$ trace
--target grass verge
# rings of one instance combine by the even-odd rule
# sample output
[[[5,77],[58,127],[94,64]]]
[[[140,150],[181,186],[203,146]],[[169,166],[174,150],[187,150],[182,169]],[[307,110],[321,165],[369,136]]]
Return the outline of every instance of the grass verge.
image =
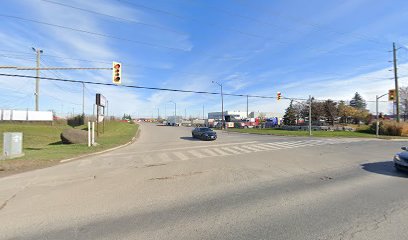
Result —
[[[64,129],[71,128],[66,125],[57,125],[53,126],[28,124],[0,124],[0,145],[3,146],[3,132],[23,132],[23,150],[26,155],[20,158],[4,160],[0,160],[0,176],[4,175],[8,175],[14,172],[19,172],[53,165],[59,162],[59,160],[75,157],[82,155],[101,151],[125,144],[131,140],[135,135],[138,127],[137,125],[121,122],[112,121],[105,124],[105,133],[95,140],[100,145],[93,147],[89,147],[85,144],[62,144],[60,138],[60,134]],[[85,128],[85,126],[78,126],[79,129]]]

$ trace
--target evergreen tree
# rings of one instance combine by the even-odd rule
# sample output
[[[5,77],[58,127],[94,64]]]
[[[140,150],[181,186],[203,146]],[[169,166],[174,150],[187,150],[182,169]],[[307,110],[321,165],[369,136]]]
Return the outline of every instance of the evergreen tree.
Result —
[[[366,103],[365,101],[357,91],[354,96],[350,102],[350,106],[355,107],[353,108],[359,109],[361,110],[366,109]]]
[[[293,101],[291,101],[289,106],[286,110],[285,114],[283,118],[283,121],[284,125],[296,125],[296,112],[293,106]]]

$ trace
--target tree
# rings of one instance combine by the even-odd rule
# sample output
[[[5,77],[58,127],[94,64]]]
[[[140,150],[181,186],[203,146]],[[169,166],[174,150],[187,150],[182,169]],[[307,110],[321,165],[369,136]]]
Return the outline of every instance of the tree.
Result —
[[[333,125],[334,125],[335,120],[337,119],[338,113],[337,103],[332,101],[333,100],[328,100],[324,102],[324,115],[326,119],[328,124]]]
[[[408,87],[401,87],[399,91],[400,105],[401,113],[403,117],[404,121],[406,121],[408,116]]]
[[[286,109],[285,114],[283,118],[283,121],[284,125],[296,125],[296,114],[295,110],[293,106],[293,101],[291,101],[289,107]]]
[[[367,105],[365,101],[357,91],[354,96],[350,102],[350,106],[351,106],[357,109],[366,109],[366,105]]]

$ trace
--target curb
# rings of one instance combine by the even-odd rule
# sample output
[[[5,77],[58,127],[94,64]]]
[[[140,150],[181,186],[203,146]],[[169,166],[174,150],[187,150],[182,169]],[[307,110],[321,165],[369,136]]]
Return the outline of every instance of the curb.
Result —
[[[98,155],[116,150],[127,146],[133,143],[139,138],[141,129],[141,125],[139,125],[138,129],[134,137],[128,142],[122,145],[112,148],[108,149],[98,152],[87,154],[71,158],[67,159],[64,159],[59,161],[60,163],[64,163],[72,161],[81,159],[86,157]]]

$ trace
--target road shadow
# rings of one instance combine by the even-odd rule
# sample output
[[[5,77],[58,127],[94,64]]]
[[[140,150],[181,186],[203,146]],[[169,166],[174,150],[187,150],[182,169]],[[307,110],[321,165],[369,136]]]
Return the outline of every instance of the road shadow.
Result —
[[[180,137],[180,139],[190,141],[201,141],[201,140],[191,137]]]
[[[395,169],[394,164],[392,161],[385,161],[381,162],[369,163],[361,164],[363,170],[365,170],[374,173],[391,176],[404,178],[408,178],[408,173]]]

